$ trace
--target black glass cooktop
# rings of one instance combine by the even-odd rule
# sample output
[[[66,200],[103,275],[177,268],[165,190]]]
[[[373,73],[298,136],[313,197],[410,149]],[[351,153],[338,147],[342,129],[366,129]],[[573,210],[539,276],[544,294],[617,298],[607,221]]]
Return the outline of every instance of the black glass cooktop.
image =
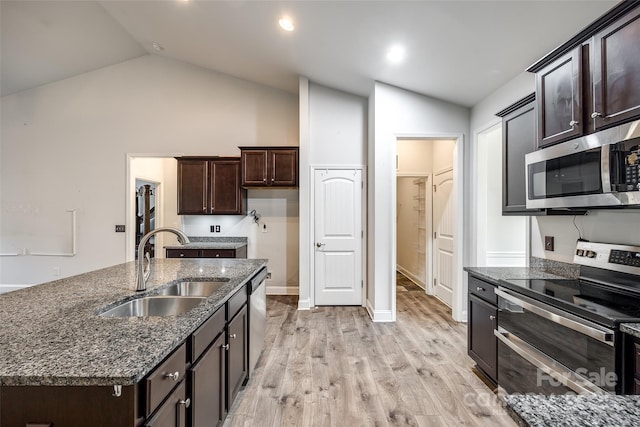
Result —
[[[583,280],[559,279],[531,279],[525,280],[511,279],[505,281],[506,287],[547,303],[566,310],[572,313],[608,326],[616,326],[620,323],[631,322],[640,322],[640,293],[628,292],[611,287]]]

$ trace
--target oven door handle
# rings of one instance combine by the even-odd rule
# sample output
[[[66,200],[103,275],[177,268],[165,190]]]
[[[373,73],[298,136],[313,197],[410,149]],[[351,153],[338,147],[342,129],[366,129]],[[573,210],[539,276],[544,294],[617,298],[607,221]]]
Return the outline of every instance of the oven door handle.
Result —
[[[579,394],[593,395],[598,394],[609,394],[607,391],[597,386],[586,379],[580,376],[566,367],[530,345],[503,328],[500,327],[496,330],[494,330],[494,334],[499,340],[513,351],[540,370],[544,372],[570,389]]]
[[[517,297],[505,291],[502,287],[495,290],[495,294],[502,298],[523,308],[539,316],[597,340],[608,345],[613,346],[614,335],[614,331],[589,325],[580,321],[574,320],[566,315],[559,312],[551,311]]]

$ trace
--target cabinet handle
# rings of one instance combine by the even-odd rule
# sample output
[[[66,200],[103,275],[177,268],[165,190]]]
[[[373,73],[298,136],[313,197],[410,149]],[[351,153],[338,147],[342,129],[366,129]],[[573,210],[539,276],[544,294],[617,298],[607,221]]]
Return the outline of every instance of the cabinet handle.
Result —
[[[476,291],[480,292],[484,292],[485,290],[485,288],[481,287],[477,286],[479,287],[476,287]]]
[[[179,405],[183,405],[186,407],[184,408],[189,408],[191,403],[190,397],[185,400],[179,400],[178,403]]]
[[[180,257],[184,257],[185,256],[184,253],[180,253]]]
[[[234,339],[238,338],[236,337],[238,336],[234,333],[235,334],[229,334],[229,338]]]
[[[576,126],[580,123],[579,122],[575,120],[571,120],[569,124],[571,127]]]
[[[266,178],[263,178],[263,183],[266,183]]]
[[[223,348],[223,349],[228,351],[230,347],[229,344],[224,344],[226,345],[222,345],[221,348]]]
[[[217,253],[215,256],[216,258],[221,256],[220,255],[220,254]]]
[[[492,315],[490,315],[489,318],[491,320],[495,320],[496,316]]]
[[[275,178],[272,178],[271,180],[272,184],[275,180]]]
[[[591,118],[594,119],[600,117],[602,117],[602,113],[598,112],[594,112],[591,114]]]
[[[179,378],[180,374],[177,370],[176,372],[172,373],[167,373],[165,374],[165,378],[172,379],[172,380],[177,382]]]

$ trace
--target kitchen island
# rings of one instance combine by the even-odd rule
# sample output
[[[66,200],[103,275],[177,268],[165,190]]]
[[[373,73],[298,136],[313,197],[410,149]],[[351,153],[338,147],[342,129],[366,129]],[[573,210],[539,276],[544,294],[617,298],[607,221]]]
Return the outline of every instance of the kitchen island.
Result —
[[[186,347],[188,369],[192,335],[216,313],[225,313],[227,302],[236,294],[241,294],[246,304],[246,285],[252,277],[266,265],[266,260],[208,259],[153,259],[145,292],[135,292],[135,263],[131,262],[0,295],[0,393],[1,415],[5,417],[7,400],[13,391],[56,389],[62,394],[67,390],[76,390],[74,396],[90,395],[90,390],[100,390],[101,394],[132,396],[135,421],[128,425],[140,425],[153,408],[144,408],[141,397],[148,398],[150,393],[138,393],[155,369],[181,348]],[[223,286],[190,311],[176,316],[154,317],[102,317],[98,315],[121,302],[158,293],[161,288],[187,279],[202,281],[220,279],[226,280]],[[231,321],[231,316],[222,315],[223,320]]]

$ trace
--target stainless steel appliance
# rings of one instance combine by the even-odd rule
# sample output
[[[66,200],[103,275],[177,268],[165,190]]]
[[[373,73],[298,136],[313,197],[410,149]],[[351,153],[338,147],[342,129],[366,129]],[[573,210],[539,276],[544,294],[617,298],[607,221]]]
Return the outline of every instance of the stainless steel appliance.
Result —
[[[617,206],[640,206],[640,121],[635,121],[533,152],[525,155],[527,199],[526,204],[527,208],[575,208]]]
[[[251,280],[249,288],[249,370],[250,375],[257,363],[264,346],[264,340],[266,328],[266,285],[265,281],[267,276],[266,266],[256,274]]]
[[[508,393],[563,394],[569,392],[585,394],[620,393],[625,389],[622,356],[623,335],[618,328],[622,322],[640,322],[640,247],[578,241],[574,262],[581,265],[579,279],[527,280],[504,280],[495,292],[498,297],[498,329],[494,331],[498,339],[498,386]]]

